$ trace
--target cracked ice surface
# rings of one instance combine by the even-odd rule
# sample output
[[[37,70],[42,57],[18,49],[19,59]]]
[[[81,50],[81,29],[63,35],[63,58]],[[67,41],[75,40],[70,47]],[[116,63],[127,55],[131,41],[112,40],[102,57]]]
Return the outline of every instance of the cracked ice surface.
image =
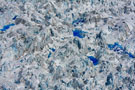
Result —
[[[0,0],[0,90],[135,90],[135,78],[134,80],[135,72],[135,15],[135,0]]]

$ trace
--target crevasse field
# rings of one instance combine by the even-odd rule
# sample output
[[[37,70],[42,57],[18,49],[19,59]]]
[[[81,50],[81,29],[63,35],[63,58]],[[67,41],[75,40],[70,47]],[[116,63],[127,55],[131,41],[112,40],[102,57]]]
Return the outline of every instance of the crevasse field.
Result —
[[[135,0],[0,0],[0,90],[135,90]]]

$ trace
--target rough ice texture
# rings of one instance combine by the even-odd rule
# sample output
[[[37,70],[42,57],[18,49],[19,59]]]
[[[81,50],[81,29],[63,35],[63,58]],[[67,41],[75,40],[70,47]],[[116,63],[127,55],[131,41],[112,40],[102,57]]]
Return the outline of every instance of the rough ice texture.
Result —
[[[135,0],[0,0],[0,90],[135,90],[135,24]]]

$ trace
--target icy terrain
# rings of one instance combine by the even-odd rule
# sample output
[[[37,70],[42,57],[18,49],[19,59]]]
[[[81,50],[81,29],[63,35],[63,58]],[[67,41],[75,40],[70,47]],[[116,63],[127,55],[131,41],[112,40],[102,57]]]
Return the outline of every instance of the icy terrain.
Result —
[[[135,0],[0,0],[0,90],[135,90]]]

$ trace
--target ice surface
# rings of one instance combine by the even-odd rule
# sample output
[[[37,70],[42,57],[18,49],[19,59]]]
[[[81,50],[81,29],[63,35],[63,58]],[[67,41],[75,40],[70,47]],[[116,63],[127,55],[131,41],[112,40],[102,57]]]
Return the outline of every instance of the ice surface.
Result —
[[[135,0],[0,0],[0,90],[135,90],[135,24]]]

